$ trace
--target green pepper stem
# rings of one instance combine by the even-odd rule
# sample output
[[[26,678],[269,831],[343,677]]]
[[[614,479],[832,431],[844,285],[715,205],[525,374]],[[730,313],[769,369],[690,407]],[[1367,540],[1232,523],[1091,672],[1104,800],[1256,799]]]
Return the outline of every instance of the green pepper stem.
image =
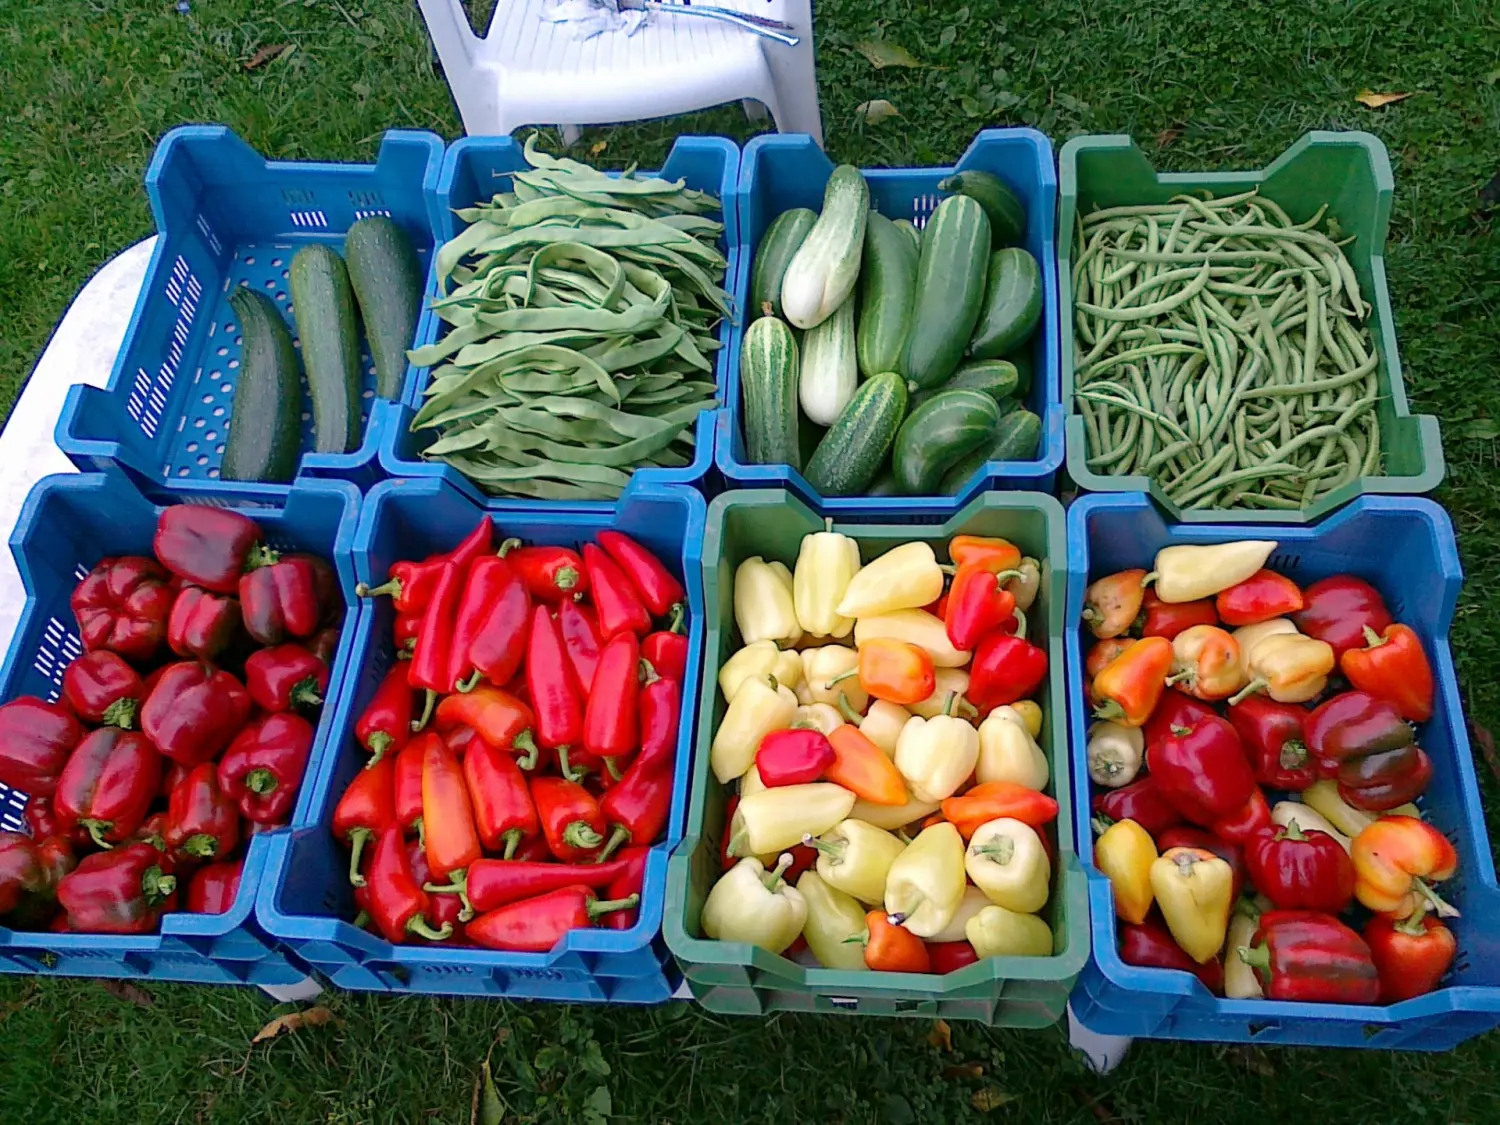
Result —
[[[1018,605],[1012,612],[1017,622],[1017,627],[1012,636],[1019,637],[1025,639],[1028,634],[1029,623],[1025,613]]]
[[[504,840],[503,859],[508,860],[512,859],[524,835],[524,831],[519,828],[514,828],[503,833],[502,838]]]
[[[640,896],[637,892],[623,899],[611,900],[595,900],[586,907],[591,920],[608,913],[632,909],[639,905]]]
[[[601,759],[606,769],[613,781],[618,782],[622,779],[623,775],[619,767],[617,758],[613,756],[608,756]]]
[[[837,860],[843,859],[845,848],[817,838],[806,833],[802,836],[801,843],[812,848],[822,854]]]
[[[970,849],[971,854],[992,859],[996,864],[1007,865],[1014,859],[1016,849],[1014,840],[1007,836],[999,836],[993,843]]]
[[[597,848],[604,842],[604,838],[585,820],[576,820],[569,823],[565,828],[562,834],[562,839],[564,843],[573,848],[581,850],[591,850]]]
[[[79,820],[79,824],[86,828],[93,842],[99,847],[106,850],[111,850],[113,846],[103,834],[113,827],[113,822],[87,818]]]
[[[349,876],[351,885],[357,888],[362,888],[368,884],[360,869],[363,852],[367,843],[373,836],[373,831],[365,827],[356,827],[349,832],[349,841],[351,845],[351,852],[349,868]]]
[[[411,729],[413,733],[419,732],[424,729],[431,718],[437,697],[435,692],[431,689],[426,689],[424,705],[421,715],[411,723]]]
[[[1228,705],[1232,706],[1242,701],[1252,695],[1262,691],[1269,685],[1263,677],[1256,677],[1238,692],[1227,700]]]
[[[1242,962],[1254,969],[1260,969],[1270,972],[1270,954],[1268,945],[1263,944],[1252,948],[1248,948],[1243,946],[1237,947],[1237,953]]]
[[[522,545],[522,539],[512,537],[504,540],[501,545],[497,553],[498,557],[505,558],[511,550],[518,548]]]
[[[357,583],[355,589],[356,596],[363,598],[370,598],[388,596],[399,598],[402,592],[402,581],[398,578],[392,578],[378,586],[372,587],[364,583]]]
[[[685,632],[686,609],[682,602],[672,604],[670,611],[670,619],[667,631],[674,634],[681,634]]]
[[[476,667],[470,675],[460,680],[454,685],[457,692],[465,694],[473,691],[479,684],[483,677],[483,673]]]
[[[563,777],[569,781],[577,783],[585,779],[590,771],[585,767],[576,765],[570,761],[571,748],[565,745],[557,748],[557,752],[560,771]]]
[[[275,791],[279,785],[279,781],[273,772],[265,768],[258,768],[247,774],[245,778],[245,785],[248,790],[260,796],[265,796]]]
[[[553,583],[560,590],[571,590],[576,586],[579,580],[579,572],[571,566],[563,566],[556,571],[553,577]]]
[[[447,939],[453,932],[452,924],[445,921],[440,929],[434,930],[422,914],[418,913],[408,920],[406,927],[408,932],[430,941],[442,941]]]
[[[103,712],[102,721],[104,725],[117,727],[127,730],[131,730],[135,720],[138,708],[137,700],[129,698],[120,698],[113,703]]]
[[[1421,897],[1427,901],[1431,908],[1440,918],[1461,916],[1459,910],[1447,902],[1423,879],[1414,877],[1412,881],[1414,888]]]
[[[1113,819],[1103,814],[1098,814],[1093,817],[1090,822],[1092,831],[1096,835],[1102,835],[1111,827],[1116,823]]]
[[[778,859],[776,867],[764,875],[761,880],[769,892],[776,893],[783,881],[784,872],[793,864],[793,857],[788,853],[782,853]]]
[[[608,860],[619,847],[631,840],[631,834],[628,828],[616,823],[608,840],[598,854],[595,862],[602,863]]]
[[[845,680],[858,675],[858,670],[856,666],[826,682],[824,690],[832,690],[834,686]]]
[[[533,737],[531,732],[528,728],[516,736],[512,744],[512,749],[519,748],[524,751],[523,756],[517,758],[517,766],[523,770],[530,771],[535,769],[538,764],[540,750]]]
[[[847,723],[857,726],[864,719],[850,704],[846,693],[840,691],[837,706],[841,714]]]
[[[365,765],[366,769],[371,768],[379,763],[393,743],[394,739],[390,733],[383,731],[375,731],[370,736],[366,747],[373,753]]]

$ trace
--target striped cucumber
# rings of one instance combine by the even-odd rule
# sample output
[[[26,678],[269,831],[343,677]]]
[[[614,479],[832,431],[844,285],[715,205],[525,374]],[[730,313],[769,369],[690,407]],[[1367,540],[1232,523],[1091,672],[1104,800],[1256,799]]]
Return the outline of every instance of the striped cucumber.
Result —
[[[756,249],[750,284],[748,318],[755,318],[768,315],[783,316],[780,300],[781,289],[788,266],[817,220],[817,214],[808,208],[794,208],[778,215],[764,233]]]
[[[227,481],[290,482],[295,475],[300,451],[301,378],[290,331],[275,304],[260,292],[241,286],[233,290],[228,298],[244,341],[220,476]]]
[[[979,468],[991,461],[1005,462],[1034,460],[1041,438],[1041,419],[1026,409],[1017,409],[1003,414],[989,443],[978,446],[970,453],[953,464],[944,476],[938,490],[941,495],[956,495]]]
[[[921,242],[921,232],[910,220],[904,219],[895,220],[894,225],[906,235],[915,250],[920,254]]]
[[[983,207],[991,224],[991,235],[996,248],[1024,243],[1026,227],[1026,211],[1021,199],[998,177],[985,171],[971,170],[958,173],[941,181],[938,190],[964,195],[974,199]]]
[[[1025,249],[1013,247],[994,251],[989,260],[985,297],[969,346],[969,353],[977,359],[992,359],[1014,351],[1031,338],[1042,318],[1043,290],[1041,269],[1035,258]]]
[[[896,370],[910,322],[915,293],[916,276],[919,254],[908,237],[882,215],[872,212],[867,221],[862,267],[856,348],[859,372],[865,377]]]
[[[855,391],[858,381],[854,316],[854,301],[852,296],[827,319],[805,333],[802,343],[800,371],[798,378],[800,404],[803,411],[812,422],[822,426],[830,426],[835,422]]]
[[[912,391],[933,388],[947,380],[958,366],[978,318],[983,299],[990,240],[989,223],[981,206],[973,199],[960,195],[947,197],[938,206],[923,232],[912,321],[898,370],[910,382]]]
[[[305,246],[294,255],[290,268],[290,290],[312,402],[316,453],[344,453],[359,447],[362,427],[360,400],[362,386],[358,332],[352,288],[344,261],[333,249],[320,243]]]
[[[896,438],[892,461],[897,484],[905,495],[934,495],[943,477],[956,462],[992,439],[1001,417],[996,401],[981,391],[960,389],[940,393],[914,410],[901,426]]]
[[[788,265],[781,287],[781,302],[785,317],[797,328],[810,329],[830,318],[852,295],[859,275],[866,223],[870,205],[868,186],[858,168],[842,164],[833,170],[826,187],[822,212]]]
[[[912,408],[945,391],[959,389],[970,389],[982,391],[999,402],[1015,394],[1018,376],[1015,366],[1006,360],[984,360],[969,362],[960,367],[948,381],[932,391],[924,391],[912,396]]]
[[[865,381],[822,439],[809,462],[804,475],[810,485],[824,496],[859,496],[884,466],[906,411],[908,396],[904,381],[894,373],[884,373]]]
[[[786,464],[800,470],[802,462],[798,438],[797,390],[798,368],[798,347],[791,331],[784,322],[774,317],[761,317],[750,324],[743,337],[740,361],[740,378],[744,418],[744,435],[747,459],[754,464]]]

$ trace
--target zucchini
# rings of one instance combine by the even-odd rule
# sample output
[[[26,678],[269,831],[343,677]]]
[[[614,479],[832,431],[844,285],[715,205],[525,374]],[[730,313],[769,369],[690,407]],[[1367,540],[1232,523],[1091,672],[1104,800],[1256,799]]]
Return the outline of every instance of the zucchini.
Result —
[[[969,353],[977,359],[992,359],[1018,349],[1033,336],[1042,314],[1043,292],[1041,269],[1035,258],[1025,249],[1012,247],[995,251],[990,257],[984,302],[969,345]]]
[[[797,384],[798,374],[798,348],[790,328],[778,318],[766,316],[752,322],[743,336],[740,360],[740,379],[744,418],[744,435],[747,461],[757,464],[787,464],[800,471],[802,461],[798,438]]]
[[[348,271],[341,256],[324,244],[311,244],[296,252],[290,267],[290,290],[312,402],[315,453],[344,453],[357,448],[361,439],[360,397],[362,388],[358,329]]]
[[[751,277],[747,318],[752,319],[767,315],[782,316],[780,292],[788,266],[817,220],[817,214],[808,208],[795,208],[779,214],[768,227],[756,249]]]
[[[981,445],[955,463],[944,476],[939,487],[939,493],[946,495],[956,495],[980,467],[991,461],[1005,462],[1034,460],[1041,437],[1041,419],[1036,415],[1023,408],[1003,413],[990,443]]]
[[[908,237],[882,215],[872,212],[867,221],[862,266],[856,349],[859,372],[866,377],[896,370],[911,318],[919,254]]]
[[[858,382],[854,317],[854,301],[851,296],[826,320],[806,332],[802,342],[800,372],[798,377],[800,402],[803,411],[812,422],[826,427],[833,424],[853,395]]]
[[[921,232],[910,220],[904,219],[895,220],[894,225],[902,231],[908,238],[916,251],[920,254],[921,240]]]
[[[1029,346],[1018,350],[1004,357],[1008,361],[1017,369],[1017,385],[1014,393],[1018,396],[1024,398],[1029,394],[1033,380],[1033,363],[1032,352]]]
[[[912,412],[901,426],[896,438],[892,460],[897,485],[905,495],[933,495],[944,475],[955,463],[991,439],[1000,420],[999,408],[994,399],[979,391],[961,389],[941,392]]]
[[[781,302],[785,317],[793,326],[806,330],[819,325],[832,316],[851,296],[859,275],[865,230],[870,204],[868,185],[857,167],[842,164],[833,170],[826,187],[822,212],[788,265],[781,288]]]
[[[860,495],[885,464],[907,408],[907,391],[904,381],[896,373],[882,373],[863,383],[819,444],[808,464],[804,476],[810,485],[824,496]]]
[[[989,223],[981,206],[972,199],[961,195],[948,197],[940,203],[923,232],[912,321],[898,370],[912,384],[911,390],[931,389],[946,381],[956,369],[975,327],[983,299],[990,240]]]
[[[377,393],[382,399],[399,400],[403,393],[407,368],[407,350],[412,347],[422,304],[423,276],[410,240],[400,226],[387,216],[373,216],[356,221],[346,236],[343,254],[376,371]]]
[[[942,391],[958,389],[970,389],[982,391],[999,402],[1014,394],[1017,382],[1017,371],[1010,362],[1003,360],[982,360],[969,362],[958,369],[950,379],[939,388],[919,393],[912,398],[913,409]]]
[[[1024,242],[1026,229],[1026,212],[1022,200],[1000,178],[988,172],[973,170],[958,173],[941,181],[938,190],[964,195],[974,199],[983,207],[991,224],[991,235],[995,247],[1018,245]]]
[[[294,478],[300,453],[301,378],[296,353],[288,326],[274,303],[260,292],[241,286],[232,291],[228,300],[237,320],[243,342],[241,358],[220,477],[227,480],[285,483]]]

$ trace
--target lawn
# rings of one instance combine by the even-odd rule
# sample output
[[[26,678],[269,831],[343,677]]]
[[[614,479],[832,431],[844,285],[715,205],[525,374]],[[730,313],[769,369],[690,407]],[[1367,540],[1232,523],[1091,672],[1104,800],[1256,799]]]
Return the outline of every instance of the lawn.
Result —
[[[331,1022],[252,1047],[251,1036],[283,1008],[251,992],[170,987],[108,991],[97,983],[0,978],[0,1118],[8,1122],[470,1122],[478,1068],[489,1055],[507,1121],[992,1121],[1259,1122],[1500,1121],[1500,1035],[1438,1057],[1138,1043],[1116,1074],[1096,1079],[1071,1057],[1062,1032],[993,1032],[955,1025],[949,1051],[926,1022],[782,1016],[762,1021],[718,1019],[681,1004],[646,1012],[333,995]],[[1309,128],[1371,129],[1390,147],[1398,189],[1387,260],[1412,409],[1442,417],[1449,476],[1439,497],[1456,519],[1468,582],[1452,635],[1491,813],[1500,813],[1492,729],[1499,704],[1500,625],[1488,618],[1500,591],[1500,326],[1500,251],[1488,209],[1500,204],[1500,34],[1496,6],[1479,0],[1243,0],[1231,8],[1198,0],[1036,0],[1032,3],[821,0],[817,48],[828,150],[838,159],[871,166],[950,163],[984,124],[1032,124],[1060,141],[1078,132],[1130,132],[1164,168],[1242,168],[1263,165]],[[271,156],[370,160],[384,128],[408,125],[455,137],[459,126],[411,0],[184,0],[84,0],[46,5],[0,0],[0,327],[0,403],[10,403],[70,297],[101,263],[152,229],[140,179],[156,139],[181,121],[223,121]],[[677,132],[749,133],[737,109],[672,122],[587,131],[580,149],[605,163],[656,162]],[[883,36],[909,51],[922,67],[873,69],[856,45]],[[855,107],[887,98],[903,116],[865,126]],[[1379,111],[1355,102],[1364,89],[1415,95]],[[272,61],[246,69],[260,47],[290,45]]]

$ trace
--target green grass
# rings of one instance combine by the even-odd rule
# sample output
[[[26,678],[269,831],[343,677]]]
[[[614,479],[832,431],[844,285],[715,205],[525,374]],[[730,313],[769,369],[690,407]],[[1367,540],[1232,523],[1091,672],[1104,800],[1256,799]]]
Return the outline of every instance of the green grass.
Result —
[[[1070,1057],[1060,1032],[1014,1033],[955,1027],[953,1054],[930,1046],[925,1022],[803,1017],[731,1022],[680,1005],[648,1012],[341,996],[329,1000],[340,1022],[251,1048],[252,1034],[280,1008],[248,992],[153,986],[151,1007],[115,998],[96,983],[0,979],[0,1118],[8,1122],[468,1122],[476,1072],[489,1049],[509,1120],[561,1121],[777,1121],[1261,1121],[1500,1120],[1500,1037],[1488,1036],[1444,1057],[1138,1044],[1119,1072],[1097,1080]],[[1500,390],[1500,246],[1478,195],[1500,166],[1500,16],[1482,0],[1242,0],[1231,8],[1198,0],[970,0],[970,4],[819,0],[818,51],[828,147],[837,158],[873,166],[951,162],[982,125],[1031,123],[1060,141],[1077,132],[1131,132],[1165,169],[1261,166],[1309,128],[1370,128],[1390,147],[1399,187],[1387,261],[1413,409],[1441,416],[1450,472],[1439,498],[1455,517],[1468,580],[1452,641],[1472,718],[1493,728],[1499,699],[1500,626],[1491,616],[1500,591]],[[0,403],[9,405],[70,297],[101,263],[152,228],[139,180],[158,136],[180,121],[223,121],[268,155],[369,160],[385,127],[415,125],[454,138],[459,125],[409,0],[196,0],[185,17],[167,0],[88,0],[46,5],[0,0],[0,344]],[[658,161],[677,131],[750,132],[737,111],[721,110],[678,121],[587,132],[582,149],[603,141],[602,162]],[[876,71],[855,51],[855,43],[885,34],[933,67]],[[891,100],[904,118],[864,127],[854,109],[872,97]],[[1362,89],[1420,93],[1382,112],[1363,109],[1353,97]],[[284,42],[297,50],[253,72],[242,68],[258,47]],[[983,1113],[972,1100],[981,1091],[1015,1100]],[[1480,764],[1489,810],[1500,813],[1494,775]]]

